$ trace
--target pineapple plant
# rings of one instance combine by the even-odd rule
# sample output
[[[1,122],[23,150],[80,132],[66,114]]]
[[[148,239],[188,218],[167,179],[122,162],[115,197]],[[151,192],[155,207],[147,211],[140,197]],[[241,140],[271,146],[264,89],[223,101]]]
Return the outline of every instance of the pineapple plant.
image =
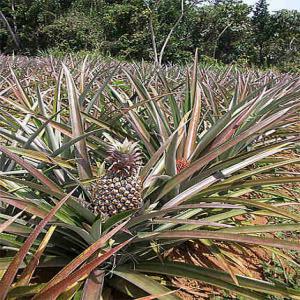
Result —
[[[4,139],[0,147],[0,250],[3,255],[0,260],[0,299],[23,299],[92,298],[96,294],[108,298],[107,294],[117,289],[125,297],[136,299],[148,295],[171,300],[181,299],[176,292],[178,285],[174,286],[170,280],[175,277],[183,277],[213,285],[237,296],[249,299],[266,299],[270,297],[300,299],[300,292],[285,283],[254,279],[250,273],[236,272],[234,254],[223,249],[219,243],[236,246],[245,253],[251,245],[265,248],[285,261],[294,263],[294,257],[287,254],[287,250],[300,251],[299,241],[273,235],[300,231],[299,214],[285,208],[296,201],[277,189],[282,183],[299,184],[300,178],[283,169],[284,165],[300,163],[300,157],[272,156],[283,150],[292,151],[298,138],[296,127],[299,117],[299,81],[291,75],[280,76],[274,79],[272,74],[242,72],[231,69],[219,70],[198,68],[195,62],[193,76],[185,77],[191,71],[175,67],[161,70],[160,77],[149,81],[147,76],[153,72],[146,64],[139,67],[143,72],[134,72],[134,67],[126,63],[112,79],[112,85],[94,73],[104,65],[86,59],[82,64],[74,59],[66,65],[73,66],[71,72],[54,60],[49,61],[52,70],[60,70],[54,87],[51,75],[48,83],[43,81],[47,70],[41,68],[27,69],[20,81],[13,72],[1,77],[0,138]],[[181,249],[194,255],[188,246],[191,240],[201,243],[217,258],[218,267],[211,268],[170,256],[171,251]],[[86,195],[83,186],[98,173],[90,159],[105,164],[106,172],[90,185],[91,206],[80,206]],[[270,139],[267,145],[257,142],[265,132],[285,134],[283,140]],[[276,224],[252,225],[249,220],[257,215],[269,217]],[[142,206],[141,180],[143,184],[143,196],[148,206],[137,216],[134,211],[120,212]],[[47,94],[36,88],[37,78],[42,78],[40,83],[47,84]],[[52,267],[55,275],[39,277],[39,272]],[[113,218],[97,218],[90,209]],[[236,258],[237,263],[243,271],[248,266]],[[247,221],[237,221],[237,216],[247,216]],[[119,194],[125,195],[126,202],[119,201]],[[105,81],[105,85],[99,94],[98,88]],[[116,140],[110,138],[102,132],[110,133]],[[124,136],[140,143],[127,141]],[[290,187],[296,193],[300,188]],[[185,247],[178,247],[187,240]]]
[[[126,138],[123,143],[121,143],[109,137],[111,144],[108,151],[108,156],[105,160],[108,166],[105,174],[95,181],[93,181],[88,189],[90,192],[90,197],[92,201],[92,206],[95,213],[105,216],[111,216],[123,211],[136,209],[140,208],[142,201],[141,194],[142,184],[138,174],[140,167],[142,163],[142,159],[137,142],[131,142]]]

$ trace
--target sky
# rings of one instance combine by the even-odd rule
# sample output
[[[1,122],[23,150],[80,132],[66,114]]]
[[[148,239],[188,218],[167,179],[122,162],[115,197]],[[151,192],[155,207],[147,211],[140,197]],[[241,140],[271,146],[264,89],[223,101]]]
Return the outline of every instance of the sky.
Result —
[[[300,0],[267,0],[267,1],[269,5],[269,9],[270,11],[274,11],[282,9],[288,9],[290,10],[295,9],[299,11],[300,11]],[[256,3],[258,1],[256,0],[242,0],[246,3],[252,5]]]

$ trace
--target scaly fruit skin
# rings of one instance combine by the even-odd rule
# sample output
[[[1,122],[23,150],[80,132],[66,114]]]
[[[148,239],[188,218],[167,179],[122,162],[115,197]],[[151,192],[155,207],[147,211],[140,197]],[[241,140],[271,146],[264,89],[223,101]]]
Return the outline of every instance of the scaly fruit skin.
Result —
[[[104,175],[90,185],[89,189],[92,202],[92,206],[95,213],[104,215],[109,217],[122,211],[131,210],[140,208],[142,204],[142,196],[141,198],[142,184],[138,174],[138,170],[141,165],[141,156],[136,143],[131,143],[126,138],[123,143],[116,141],[112,141],[112,145],[108,152],[109,156],[105,160],[108,165],[108,168],[105,175]]]
[[[179,159],[176,161],[176,165],[177,173],[181,172],[183,170],[189,166],[191,164],[185,159]]]
[[[126,176],[116,176],[110,173],[111,174],[105,175],[96,181],[92,184],[90,190],[93,201],[94,212],[98,214],[102,214],[106,216],[111,216],[120,212],[128,210],[137,209],[141,207],[142,202],[141,193],[142,185],[140,179],[135,175],[124,177]]]

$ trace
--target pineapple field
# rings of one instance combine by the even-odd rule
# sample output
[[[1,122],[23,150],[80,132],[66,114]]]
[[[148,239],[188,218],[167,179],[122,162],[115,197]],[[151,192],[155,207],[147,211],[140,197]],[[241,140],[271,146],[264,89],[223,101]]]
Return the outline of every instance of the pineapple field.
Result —
[[[150,300],[209,299],[300,299],[300,205],[300,80],[297,74],[230,66],[212,66],[198,62],[197,50],[194,61],[184,66],[174,65],[159,66],[149,63],[130,63],[88,56],[84,58],[70,55],[60,59],[50,57],[0,56],[0,299],[84,299],[122,300],[129,299]]]

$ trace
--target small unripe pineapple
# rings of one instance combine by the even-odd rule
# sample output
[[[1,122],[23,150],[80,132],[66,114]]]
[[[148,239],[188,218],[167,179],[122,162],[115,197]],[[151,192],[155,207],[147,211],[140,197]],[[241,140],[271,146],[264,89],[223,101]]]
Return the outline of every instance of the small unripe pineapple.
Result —
[[[185,169],[185,168],[189,167],[190,163],[185,159],[179,159],[176,161],[176,165],[177,173],[178,173]]]
[[[111,148],[108,151],[109,156],[105,160],[109,166],[105,174],[97,180],[93,182],[89,188],[91,199],[92,200],[95,213],[100,213],[105,216],[111,216],[122,211],[137,209],[141,207],[142,201],[141,194],[142,188],[142,184],[138,174],[139,168],[142,162],[141,155],[137,143],[133,143],[125,139],[123,143],[110,139],[112,144]]]

